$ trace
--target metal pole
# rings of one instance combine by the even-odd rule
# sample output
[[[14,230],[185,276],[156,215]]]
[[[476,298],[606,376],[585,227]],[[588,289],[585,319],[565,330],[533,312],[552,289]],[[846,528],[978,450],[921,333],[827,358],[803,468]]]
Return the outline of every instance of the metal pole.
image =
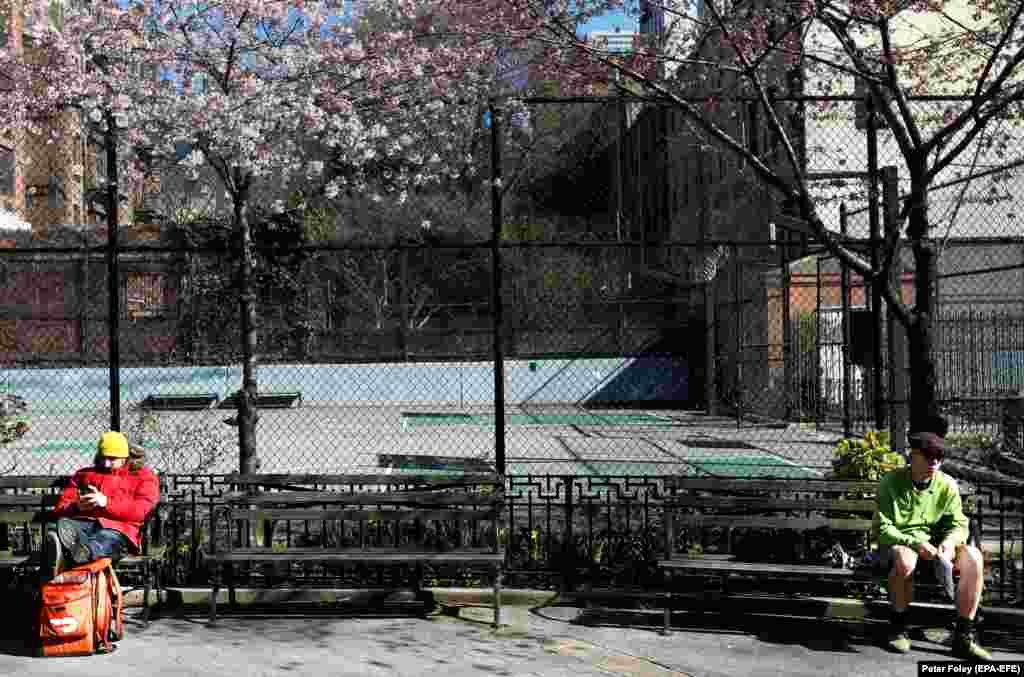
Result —
[[[742,273],[739,260],[739,250],[738,245],[733,245],[734,273],[734,320],[735,342],[734,383],[736,402],[736,413],[737,429],[741,428],[742,420],[743,396],[741,383],[742,373],[741,367],[742,351],[742,335],[740,323],[741,314],[740,310],[741,302],[741,294],[740,277]]]
[[[108,356],[109,378],[110,430],[119,431],[121,427],[120,416],[120,350],[119,339],[120,327],[119,292],[120,286],[118,252],[118,183],[116,121],[114,115],[108,110],[105,114],[106,121],[105,144],[107,171],[108,212],[107,217],[108,237],[107,260],[108,294]]]
[[[889,361],[890,445],[892,450],[902,453],[906,446],[905,441],[907,421],[907,402],[908,398],[906,368],[907,337],[893,309],[889,308],[887,316]],[[898,181],[898,170],[893,166],[886,166],[882,171],[885,230],[888,234],[899,228],[898,220],[899,208]],[[903,291],[901,258],[896,252],[890,273],[890,283],[896,291],[898,298],[902,299]]]
[[[704,340],[705,356],[704,391],[708,416],[714,416],[717,410],[716,373],[716,311],[715,276],[704,279],[702,284],[704,311]],[[696,174],[700,205],[698,238],[703,245],[697,249],[696,257],[706,262],[709,251],[703,244],[708,238],[710,208],[709,202],[706,159],[703,148],[695,145]]]
[[[616,233],[616,241],[621,243],[623,239],[623,226],[622,221],[623,199],[622,171],[623,165],[622,156],[623,132],[625,127],[624,112],[624,105],[621,97],[616,104],[616,116],[617,136],[615,152],[613,158],[613,184],[614,214]],[[616,69],[615,74],[616,85],[620,80],[620,74]]]
[[[617,143],[613,161],[614,173],[614,184],[616,240],[619,245],[616,251],[616,256],[622,261],[623,249],[621,245],[623,239],[624,167],[624,142],[626,126],[624,102],[620,97],[616,105],[617,117]],[[625,310],[624,305],[621,301],[617,306],[616,331],[617,348],[621,352],[625,352]],[[615,74],[616,84],[620,81],[620,73],[616,69]],[[630,285],[630,280],[625,278],[623,282],[628,289]],[[620,299],[623,295],[620,290],[615,293]],[[627,261],[626,269],[630,268]]]
[[[790,310],[791,298],[791,280],[789,266],[787,259],[790,238],[787,233],[783,244],[779,247],[780,255],[782,323],[783,327],[784,388],[786,399],[786,421],[792,421],[795,415],[794,396],[798,407],[800,400],[799,388],[794,392],[794,353],[792,343],[792,326]]]
[[[852,434],[851,391],[850,343],[851,339],[849,291],[850,286],[849,271],[847,266],[841,264],[841,271],[840,282],[841,286],[842,338],[842,386],[843,408],[843,433],[845,438],[850,438]],[[843,240],[848,236],[848,222],[847,211],[845,203],[840,203],[840,230]]]
[[[879,177],[877,116],[873,99],[869,95],[866,102],[867,114],[867,140],[869,219],[871,245],[870,258],[872,270],[877,271],[880,264],[879,258],[880,236],[878,179]],[[887,283],[876,279],[871,285],[871,299],[873,318],[873,373],[875,426],[879,431],[883,428],[885,420],[884,401],[884,393],[882,381],[883,365],[882,357],[883,321],[881,308],[882,300],[880,284]]]
[[[815,429],[819,428],[822,415],[822,405],[821,350],[822,346],[821,335],[821,258],[819,255],[816,259],[816,300],[815,323],[815,354],[814,358],[815,370],[815,391],[814,395]]]
[[[502,164],[500,120],[501,111],[496,101],[491,99],[489,105],[491,124],[491,178],[492,224],[491,252],[492,258],[492,301],[495,411],[495,460],[497,472],[503,476],[506,470],[505,449],[505,399],[504,384],[502,280],[500,243],[502,232]]]

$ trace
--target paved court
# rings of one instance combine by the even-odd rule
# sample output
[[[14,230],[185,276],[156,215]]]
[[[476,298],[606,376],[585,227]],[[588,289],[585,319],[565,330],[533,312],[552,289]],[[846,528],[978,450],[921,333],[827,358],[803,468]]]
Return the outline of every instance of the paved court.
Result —
[[[780,675],[799,677],[857,676],[900,677],[917,675],[917,661],[949,659],[949,647],[932,640],[916,641],[913,653],[903,656],[886,652],[867,638],[846,633],[827,623],[779,618],[715,619],[713,615],[676,614],[673,635],[664,638],[657,633],[659,614],[597,614],[570,607],[546,607],[536,610],[506,608],[506,626],[495,633],[485,622],[487,609],[466,609],[456,616],[436,614],[429,618],[227,617],[211,628],[202,617],[160,618],[144,628],[133,623],[114,654],[66,659],[41,659],[25,656],[19,642],[0,639],[0,673],[25,677],[109,677],[119,675],[228,677],[271,676],[318,677],[443,675],[451,677],[773,677]],[[999,647],[998,659],[1021,661],[1024,655]]]
[[[699,412],[591,410],[569,407],[509,407],[506,419],[506,461],[509,474],[615,475],[717,477],[821,477],[828,464],[835,439],[812,431],[749,425],[737,426],[734,419],[710,418]],[[413,471],[456,471],[468,463],[493,462],[495,446],[494,412],[480,408],[315,406],[304,404],[292,409],[261,409],[257,446],[263,472],[399,473]],[[31,429],[25,437],[0,451],[0,463],[19,461],[17,472],[64,473],[90,462],[96,439],[108,424],[102,411],[95,414],[30,414]],[[198,461],[198,449],[218,445],[222,458],[207,472],[231,472],[237,468],[237,429],[228,423],[235,413],[228,409],[158,413],[162,435],[147,440],[153,462],[164,472],[188,472]],[[122,429],[130,431],[138,415],[129,411],[122,413]],[[452,459],[448,468],[437,459]]]

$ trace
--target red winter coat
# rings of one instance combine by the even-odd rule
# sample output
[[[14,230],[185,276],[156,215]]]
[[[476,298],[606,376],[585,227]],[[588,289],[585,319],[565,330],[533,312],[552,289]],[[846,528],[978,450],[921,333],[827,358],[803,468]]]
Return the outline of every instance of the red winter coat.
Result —
[[[155,507],[159,501],[159,481],[156,474],[148,468],[133,471],[125,466],[108,472],[101,472],[92,467],[80,469],[74,474],[59,500],[53,513],[54,517],[93,518],[104,528],[117,530],[129,539],[137,553],[140,549],[140,531],[146,517]],[[77,504],[81,495],[86,492],[86,487],[91,484],[109,499],[106,507],[89,510],[80,510]]]

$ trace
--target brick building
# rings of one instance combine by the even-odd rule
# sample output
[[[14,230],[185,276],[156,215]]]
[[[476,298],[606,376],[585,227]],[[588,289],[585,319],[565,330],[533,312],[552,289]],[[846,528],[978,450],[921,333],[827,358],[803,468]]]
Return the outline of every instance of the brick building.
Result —
[[[98,184],[97,178],[106,175],[105,156],[82,116],[76,112],[66,112],[55,117],[50,123],[51,128],[60,130],[59,141],[49,143],[45,135],[35,135],[19,128],[0,133],[0,209],[16,214],[31,225],[34,239],[43,242],[50,240],[51,228],[56,225],[72,225],[82,228],[105,223],[105,200],[95,189]],[[34,56],[31,45],[32,21],[27,0],[0,0],[0,45],[22,58],[31,60]],[[119,213],[122,224],[130,222],[132,200],[124,195]]]

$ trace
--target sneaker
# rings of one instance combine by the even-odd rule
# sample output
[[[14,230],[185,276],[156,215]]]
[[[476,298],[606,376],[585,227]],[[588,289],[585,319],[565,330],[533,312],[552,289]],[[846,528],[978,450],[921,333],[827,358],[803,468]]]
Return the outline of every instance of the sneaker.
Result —
[[[71,560],[76,564],[83,564],[90,561],[90,553],[87,546],[81,542],[81,532],[72,521],[63,518],[58,520],[57,525],[57,534],[61,544]]]
[[[93,560],[92,554],[87,545],[83,543],[78,543],[72,551],[71,550],[70,556],[73,562],[77,565],[85,564]]]
[[[47,531],[44,543],[42,569],[42,573],[46,580],[51,580],[61,573],[62,547],[58,534],[52,531]]]
[[[955,633],[952,643],[952,656],[973,662],[989,662],[993,660],[991,654],[977,643],[975,630],[972,629]]]
[[[905,654],[910,652],[911,648],[911,641],[905,629],[893,630],[889,637],[887,644],[888,648],[895,652]]]

